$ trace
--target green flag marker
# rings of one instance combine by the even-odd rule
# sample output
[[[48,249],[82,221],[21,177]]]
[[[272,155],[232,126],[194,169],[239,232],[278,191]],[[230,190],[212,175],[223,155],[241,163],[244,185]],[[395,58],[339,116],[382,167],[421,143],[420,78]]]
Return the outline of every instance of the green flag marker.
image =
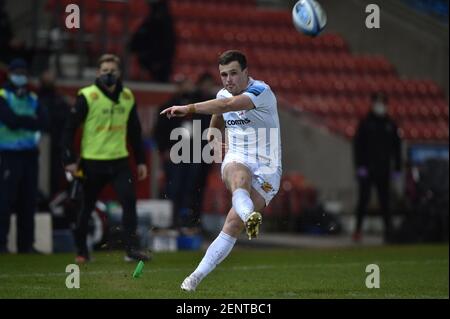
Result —
[[[141,276],[144,265],[144,262],[143,261],[139,261],[133,274],[133,278],[139,278]]]

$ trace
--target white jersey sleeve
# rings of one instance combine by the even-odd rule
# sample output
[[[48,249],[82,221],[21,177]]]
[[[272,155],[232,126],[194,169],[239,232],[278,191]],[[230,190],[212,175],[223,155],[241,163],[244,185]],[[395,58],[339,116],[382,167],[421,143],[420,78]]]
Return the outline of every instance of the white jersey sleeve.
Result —
[[[267,108],[273,104],[273,100],[271,99],[272,93],[269,86],[264,83],[260,81],[253,81],[247,88],[243,94],[249,97],[252,101],[256,109]]]

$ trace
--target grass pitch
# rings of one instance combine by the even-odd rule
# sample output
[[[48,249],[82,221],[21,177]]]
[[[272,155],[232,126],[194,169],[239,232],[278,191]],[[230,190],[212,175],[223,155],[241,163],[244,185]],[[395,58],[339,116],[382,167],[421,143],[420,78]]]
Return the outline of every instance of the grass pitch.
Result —
[[[124,263],[122,252],[94,252],[94,262],[80,267],[80,289],[68,289],[65,284],[68,275],[65,271],[67,265],[73,263],[74,258],[72,254],[37,255],[0,255],[0,298],[178,298],[265,298],[296,299],[311,298],[315,299],[330,298],[449,298],[449,245],[409,245],[407,246],[357,247],[342,249],[261,249],[236,247],[228,258],[202,282],[195,293],[182,292],[179,287],[183,279],[194,270],[203,255],[203,251],[183,251],[171,253],[156,253],[153,260],[146,263],[141,278],[131,277],[137,263]],[[365,284],[367,275],[366,266],[370,264],[377,264],[380,269],[380,288],[368,289]]]

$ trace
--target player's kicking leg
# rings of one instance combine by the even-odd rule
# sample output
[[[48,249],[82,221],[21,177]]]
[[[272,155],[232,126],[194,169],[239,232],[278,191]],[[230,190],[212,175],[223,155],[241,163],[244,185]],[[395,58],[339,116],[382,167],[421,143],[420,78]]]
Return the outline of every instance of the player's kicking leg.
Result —
[[[221,262],[226,258],[233,248],[239,234],[244,229],[244,225],[232,207],[226,218],[225,224],[222,230],[215,240],[209,246],[203,258],[193,273],[186,278],[181,285],[181,289],[187,291],[195,291],[199,283]]]
[[[223,228],[220,234],[210,245],[204,257],[195,271],[182,282],[181,289],[188,291],[194,291],[202,279],[206,277],[216,266],[226,258],[233,248],[237,238],[245,227],[250,238],[257,237],[259,230],[259,226],[261,223],[261,214],[254,210],[262,210],[265,206],[265,202],[261,195],[251,188],[251,177],[250,173],[246,167],[240,164],[235,163],[229,163],[224,172],[224,179],[227,186],[233,193],[233,206],[228,214]],[[226,169],[235,164],[239,166],[227,173]],[[247,189],[251,190],[250,195]]]
[[[264,200],[252,187],[252,174],[246,165],[235,162],[230,162],[225,167],[223,171],[223,178],[226,185],[232,194],[232,204],[235,211],[244,223],[247,234],[250,240],[257,237],[259,233],[259,227],[262,222],[262,216],[258,209],[255,209],[255,202],[253,198],[260,200],[262,204],[261,209],[265,206]],[[252,192],[252,197],[250,193],[250,192]]]
[[[181,289],[187,291],[195,291],[199,283],[221,262],[226,258],[231,251],[240,233],[244,230],[245,226],[243,222],[232,207],[228,214],[221,232],[208,248],[203,258],[193,273],[186,278],[181,285]]]

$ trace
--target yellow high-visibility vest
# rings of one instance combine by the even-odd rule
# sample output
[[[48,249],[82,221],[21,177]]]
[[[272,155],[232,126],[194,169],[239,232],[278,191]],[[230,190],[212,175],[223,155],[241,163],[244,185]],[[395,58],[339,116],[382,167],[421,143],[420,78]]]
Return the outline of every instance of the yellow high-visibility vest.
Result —
[[[88,112],[84,123],[84,127],[81,142],[81,157],[85,159],[98,160],[110,160],[128,157],[127,144],[127,126],[129,115],[135,101],[132,92],[128,88],[124,88],[120,94],[118,104],[109,98],[95,85],[91,85],[80,90],[79,93],[85,97],[88,107]]]

